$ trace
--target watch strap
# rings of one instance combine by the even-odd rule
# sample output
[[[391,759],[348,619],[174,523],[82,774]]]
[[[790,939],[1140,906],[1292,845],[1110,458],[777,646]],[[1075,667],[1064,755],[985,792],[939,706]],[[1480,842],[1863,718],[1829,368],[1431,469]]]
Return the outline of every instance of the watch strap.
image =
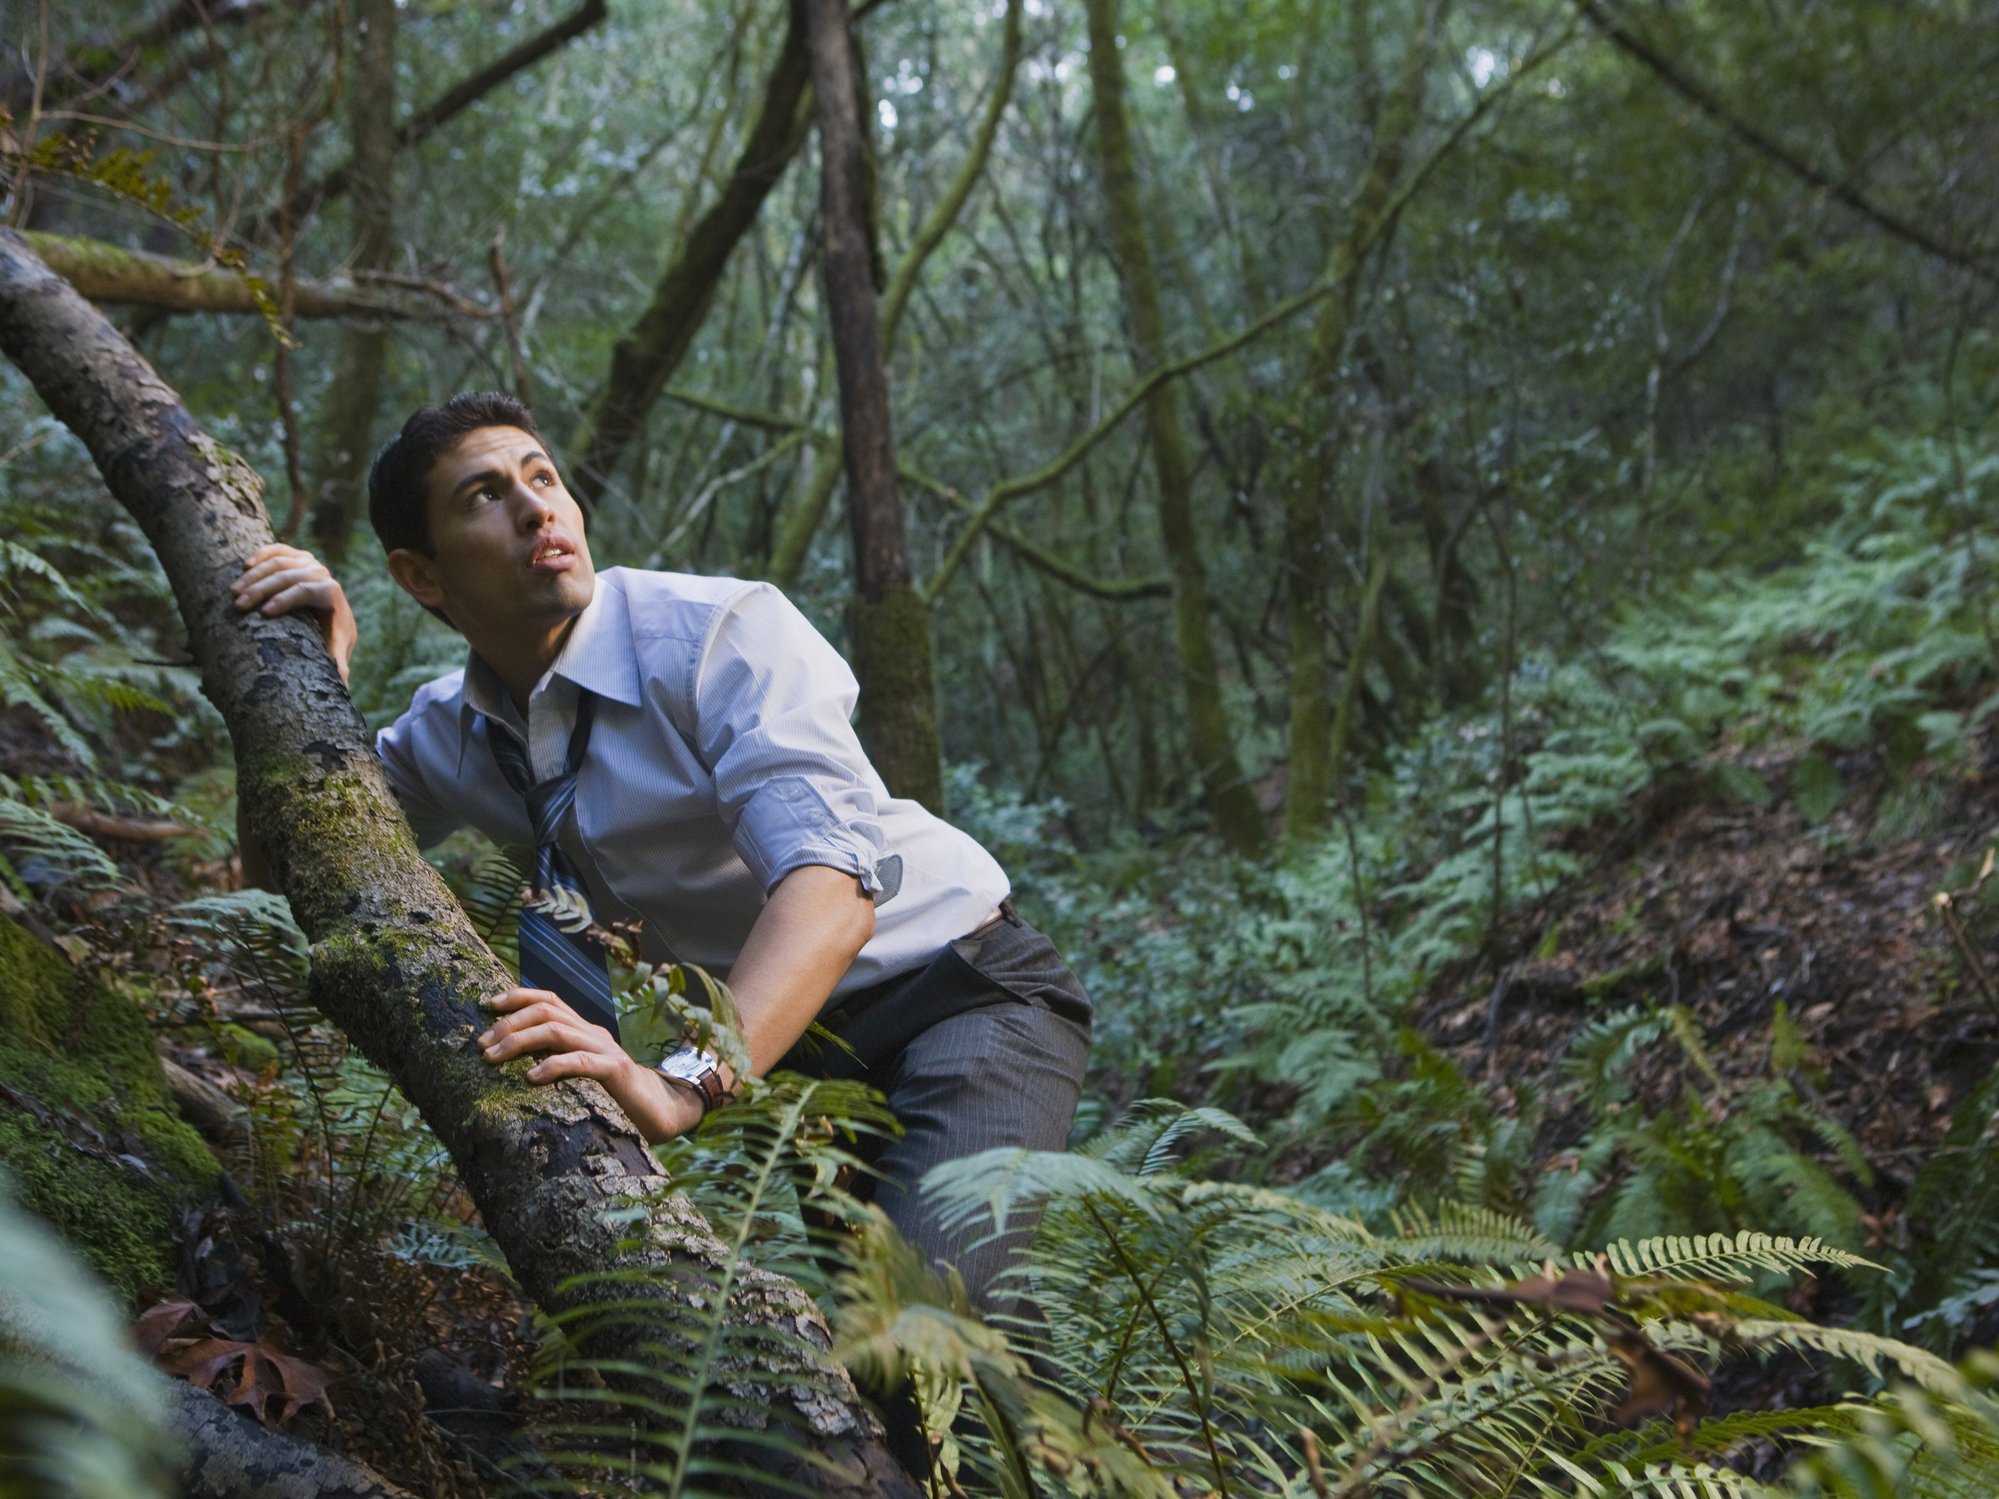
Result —
[[[685,1045],[661,1060],[655,1069],[670,1083],[677,1084],[694,1092],[702,1103],[703,1115],[732,1101],[738,1091],[725,1081],[722,1061],[713,1051],[691,1045]]]

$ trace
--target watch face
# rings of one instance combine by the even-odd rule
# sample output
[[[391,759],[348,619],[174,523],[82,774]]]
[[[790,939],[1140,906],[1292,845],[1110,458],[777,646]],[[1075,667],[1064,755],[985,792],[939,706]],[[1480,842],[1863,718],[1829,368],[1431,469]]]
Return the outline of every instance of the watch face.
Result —
[[[690,1051],[682,1051],[670,1055],[659,1064],[658,1070],[667,1076],[690,1082],[697,1082],[710,1068],[707,1060],[698,1053]]]

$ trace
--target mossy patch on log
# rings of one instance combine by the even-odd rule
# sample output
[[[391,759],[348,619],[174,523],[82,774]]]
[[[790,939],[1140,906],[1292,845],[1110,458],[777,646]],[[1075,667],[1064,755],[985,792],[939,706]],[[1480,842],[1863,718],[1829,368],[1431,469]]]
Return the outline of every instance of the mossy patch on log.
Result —
[[[145,1021],[128,998],[91,982],[11,920],[0,919],[0,1162],[21,1205],[45,1218],[126,1297],[172,1286],[173,1221],[179,1207],[210,1192],[219,1167],[202,1140],[176,1113]]]

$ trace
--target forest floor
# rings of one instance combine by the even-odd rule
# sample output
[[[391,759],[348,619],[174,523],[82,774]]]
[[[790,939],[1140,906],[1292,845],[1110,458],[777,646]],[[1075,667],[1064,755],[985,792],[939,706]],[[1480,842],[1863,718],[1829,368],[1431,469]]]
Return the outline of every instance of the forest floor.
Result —
[[[1792,1086],[1853,1136],[1874,1177],[1861,1192],[1870,1249],[1901,1246],[1903,1200],[1914,1174],[1943,1137],[1959,1099],[1999,1060],[1999,974],[1973,889],[1999,819],[1999,745],[1980,741],[1963,767],[1890,779],[1870,755],[1840,763],[1846,796],[1816,824],[1781,794],[1759,803],[1717,795],[1711,778],[1660,790],[1627,827],[1571,850],[1596,855],[1595,874],[1554,894],[1515,925],[1526,956],[1501,968],[1445,974],[1417,1007],[1411,1022],[1506,1114],[1532,1085],[1544,1101],[1530,1154],[1538,1172],[1571,1169],[1590,1120],[1563,1085],[1562,1062],[1578,1032],[1601,1015],[1642,1002],[1684,1007],[1698,1025],[1711,1074],[1685,1046],[1655,1043],[1633,1053],[1628,1108],[1649,1112],[1678,1107],[1690,1093],[1717,1119],[1781,1065]],[[161,1287],[161,1306],[185,1296],[197,1302],[160,1351],[170,1360],[208,1337],[256,1342],[316,1367],[337,1420],[314,1399],[291,1422],[425,1493],[475,1495],[507,1451],[509,1418],[531,1386],[532,1313],[497,1268],[323,1252],[332,1239],[299,1228],[355,1209],[365,1184],[323,1176],[317,1202],[295,1189],[313,1163],[223,1156],[253,1198],[185,1220],[181,1287]],[[250,995],[221,984],[192,995],[206,1022],[162,1025],[162,1054],[255,1112],[274,1110],[284,1029]],[[125,916],[92,932],[86,910],[63,913],[104,959],[171,973],[176,959],[158,948],[117,957],[108,950],[147,928],[145,917],[230,881],[225,863],[191,864],[153,843],[107,843],[126,876]],[[0,714],[0,773],[50,773],[61,756],[16,715]],[[1736,1404],[1796,1399],[1801,1368],[1731,1393]],[[1734,760],[1769,785],[1787,785],[1795,766],[1778,756]],[[1772,1058],[1780,1003],[1810,1055]],[[1959,890],[1965,943],[1959,946],[1935,898]],[[234,1391],[247,1404],[285,1406],[286,1390],[245,1388]],[[459,1413],[436,1424],[414,1417],[425,1408]]]
[[[1412,1023],[1504,1109],[1524,1084],[1554,1101],[1539,1120],[1531,1156],[1546,1170],[1574,1169],[1574,1150],[1590,1120],[1562,1089],[1561,1064],[1578,1032],[1611,1009],[1644,1001],[1685,1007],[1697,1024],[1712,1075],[1681,1045],[1641,1047],[1625,1073],[1634,1109],[1653,1114],[1693,1094],[1716,1120],[1744,1093],[1781,1071],[1813,1108],[1849,1131],[1875,1178],[1861,1195],[1870,1250],[1903,1246],[1902,1202],[1915,1175],[1944,1137],[1959,1100],[1999,1062],[1999,972],[1980,872],[1999,831],[1999,748],[1986,736],[1967,771],[1927,773],[1923,766],[1891,783],[1872,755],[1840,764],[1849,789],[1839,809],[1815,824],[1782,796],[1761,805],[1715,797],[1710,787],[1663,791],[1630,832],[1601,852],[1597,875],[1534,912],[1535,955],[1483,975],[1446,975],[1417,1007]],[[1789,782],[1795,762],[1775,754],[1733,762],[1773,787]],[[1772,1045],[1779,1005],[1810,1054],[1797,1066]]]

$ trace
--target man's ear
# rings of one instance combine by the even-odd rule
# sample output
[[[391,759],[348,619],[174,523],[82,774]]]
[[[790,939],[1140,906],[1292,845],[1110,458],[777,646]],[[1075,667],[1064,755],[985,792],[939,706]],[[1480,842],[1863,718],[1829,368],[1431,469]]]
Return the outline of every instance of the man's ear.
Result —
[[[411,549],[397,548],[389,551],[386,560],[392,577],[404,591],[427,608],[441,608],[444,592],[433,559]]]

